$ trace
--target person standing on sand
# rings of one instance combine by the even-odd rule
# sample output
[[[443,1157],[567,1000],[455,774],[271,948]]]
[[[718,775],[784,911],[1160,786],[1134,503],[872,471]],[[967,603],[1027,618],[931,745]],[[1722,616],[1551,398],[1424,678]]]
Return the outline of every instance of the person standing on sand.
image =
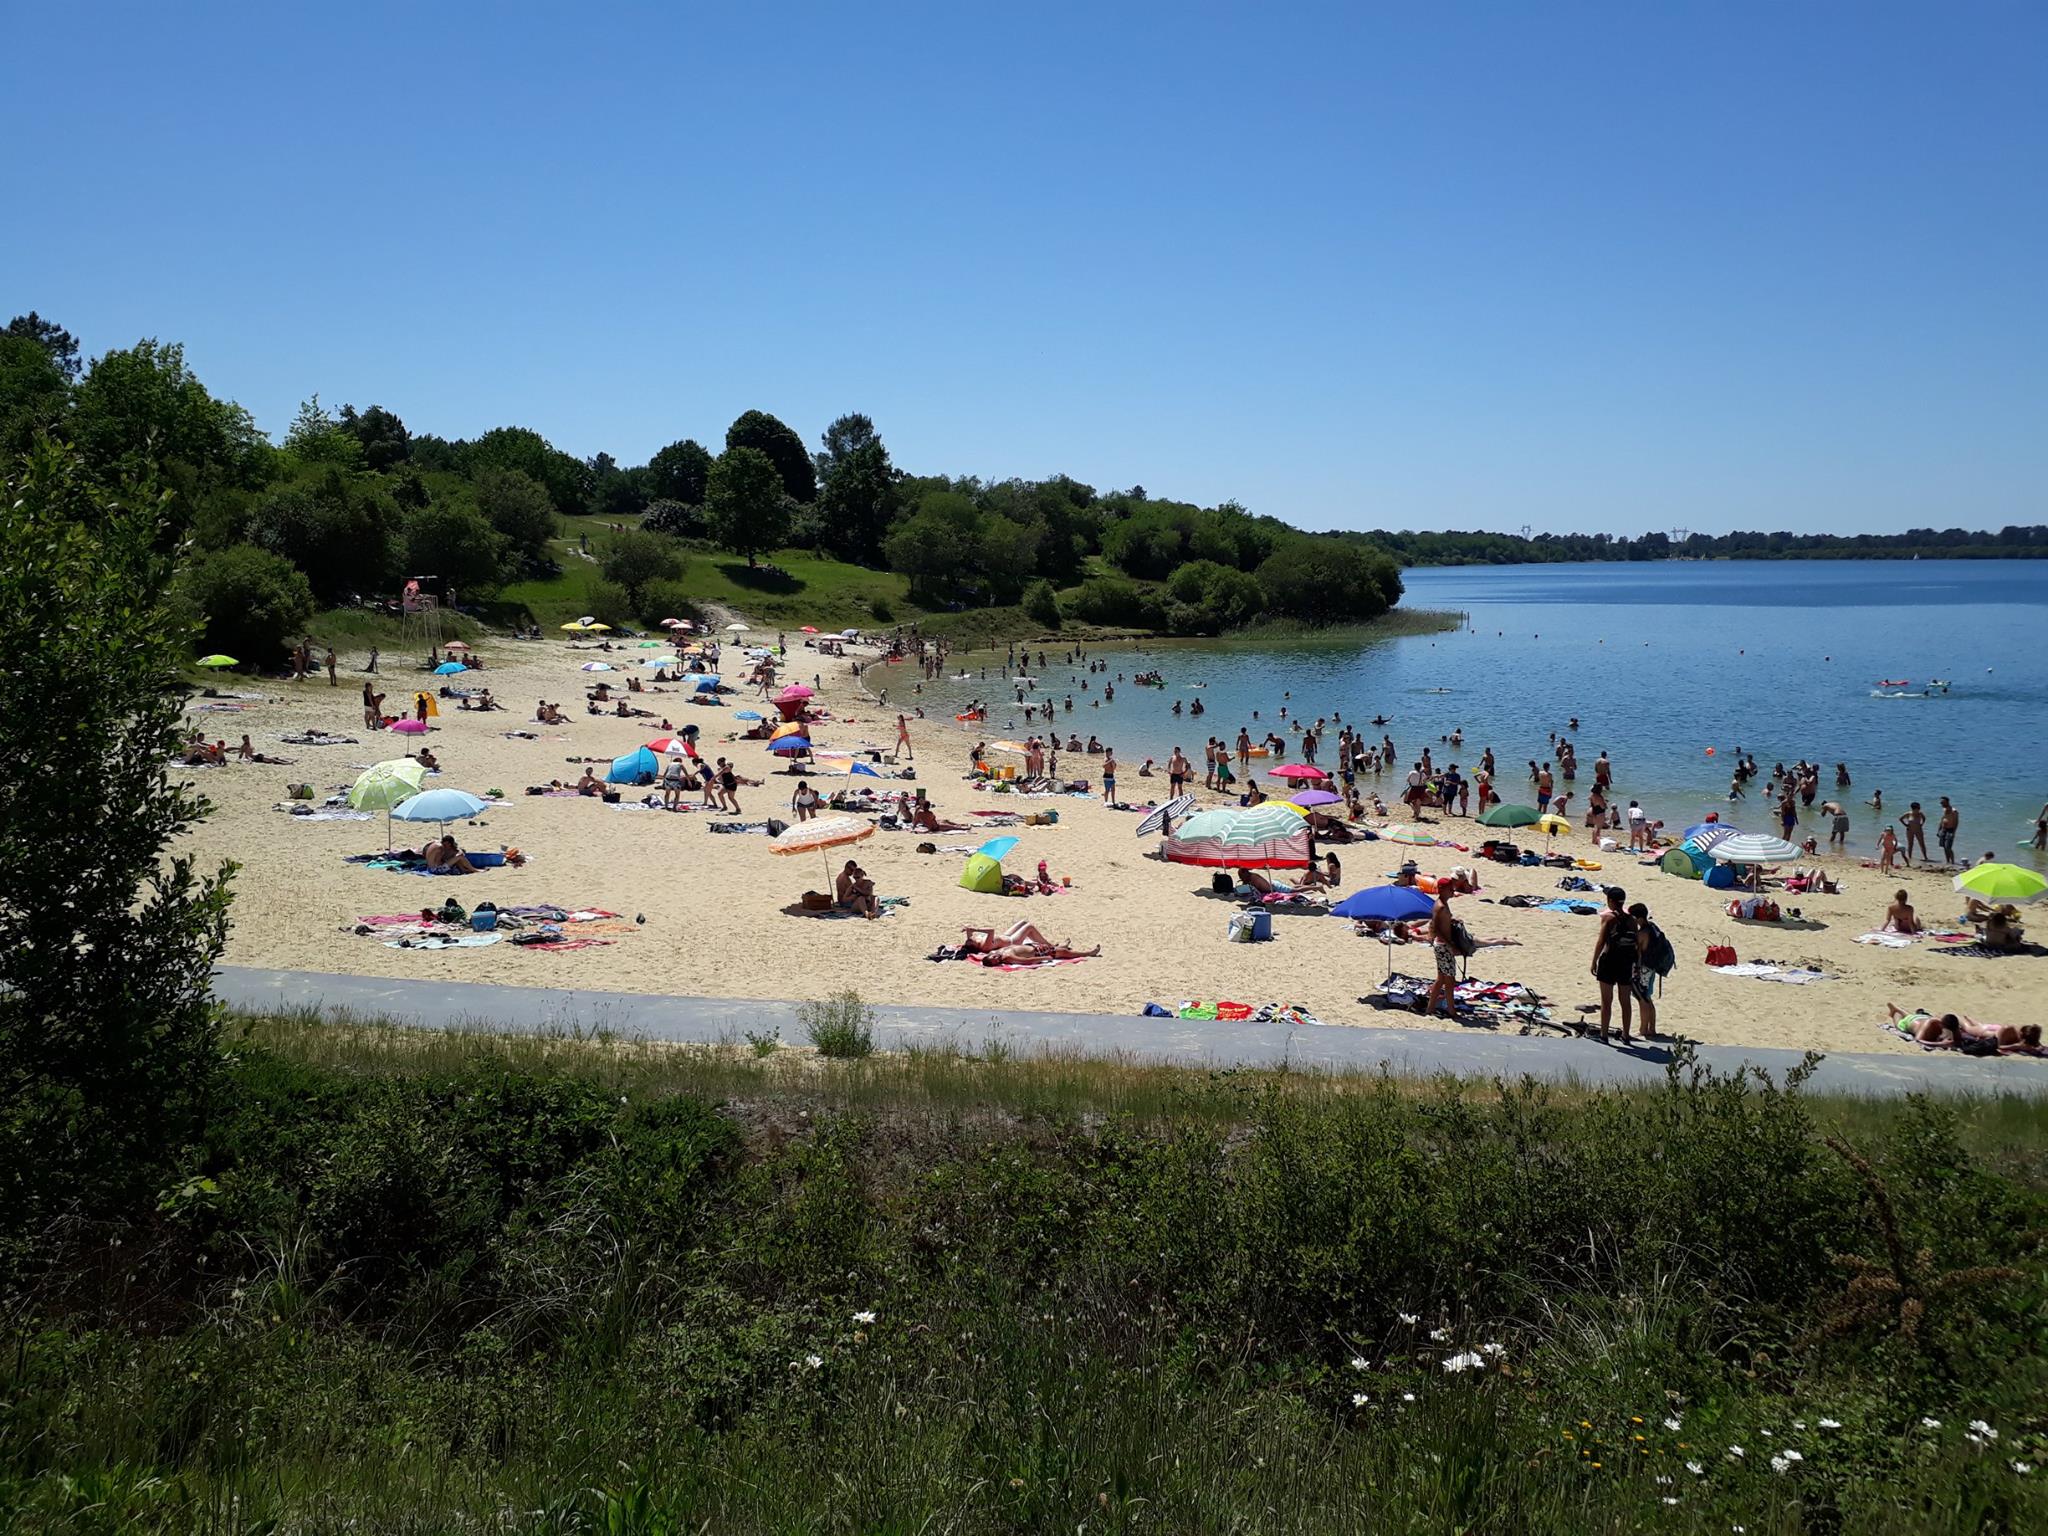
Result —
[[[1641,1024],[1641,1037],[1647,1040],[1656,1038],[1657,1007],[1653,996],[1659,974],[1649,967],[1648,958],[1653,940],[1657,932],[1645,903],[1637,902],[1627,907],[1628,914],[1635,922],[1637,937],[1637,960],[1633,982],[1633,993]]]
[[[325,668],[329,677],[330,687],[338,687],[337,670],[337,659],[333,648],[329,647],[326,651],[325,658]]]
[[[1116,776],[1117,766],[1113,748],[1105,747],[1102,769],[1102,776],[1105,804],[1112,808],[1116,808]]]
[[[914,759],[914,754],[908,729],[907,717],[900,712],[897,720],[898,730],[896,747],[905,755]]]
[[[1611,1012],[1619,990],[1623,1047],[1631,1045],[1632,1005],[1635,977],[1640,956],[1640,945],[1635,920],[1625,909],[1625,891],[1619,886],[1608,886],[1605,891],[1607,910],[1602,914],[1589,969],[1599,985],[1601,1042],[1609,1044]]]
[[[1890,873],[1894,871],[1900,850],[1897,833],[1891,826],[1885,826],[1879,840],[1880,860],[1879,867],[1881,873]]]
[[[1937,842],[1943,851],[1943,863],[1952,867],[1956,863],[1954,850],[1959,824],[1959,812],[1946,795],[1940,798],[1941,812],[1937,826]]]
[[[1424,1002],[1424,1013],[1435,1013],[1439,997],[1442,1001],[1442,1016],[1448,1019],[1455,1016],[1455,992],[1458,958],[1453,940],[1454,925],[1449,882],[1441,882],[1430,918],[1429,930],[1435,964],[1435,976]]]
[[[1929,858],[1925,835],[1926,816],[1918,801],[1909,803],[1909,811],[1898,818],[1899,823],[1906,829],[1906,845],[1905,856],[1908,862],[1912,862],[1917,844],[1919,858],[1924,861]]]
[[[1177,798],[1185,791],[1187,780],[1190,774],[1191,764],[1180,747],[1176,745],[1173,750],[1168,763],[1168,772],[1171,797]]]

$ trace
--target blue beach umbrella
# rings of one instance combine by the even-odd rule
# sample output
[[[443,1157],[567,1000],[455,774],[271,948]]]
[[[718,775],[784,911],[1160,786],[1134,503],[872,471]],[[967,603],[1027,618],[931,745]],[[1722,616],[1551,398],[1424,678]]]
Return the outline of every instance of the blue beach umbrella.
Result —
[[[695,692],[700,693],[714,692],[720,686],[721,680],[718,675],[706,675],[698,676],[695,682]]]
[[[1345,898],[1330,909],[1331,915],[1343,918],[1403,922],[1429,915],[1434,909],[1434,898],[1416,888],[1390,885],[1364,888]]]
[[[786,754],[811,751],[812,743],[806,738],[799,735],[789,735],[780,738],[771,743],[769,749],[773,754]]]
[[[446,676],[458,674],[468,670],[464,663],[457,661],[446,661],[434,668],[435,675]]]
[[[390,811],[393,818],[407,821],[444,823],[470,818],[489,808],[492,803],[465,792],[451,788],[436,788],[413,796]]]
[[[759,712],[748,710],[735,711],[734,719],[742,721],[757,722],[764,718]]]
[[[1002,859],[1018,845],[1020,839],[1015,836],[1001,836],[987,841],[976,850],[977,853],[998,861]]]

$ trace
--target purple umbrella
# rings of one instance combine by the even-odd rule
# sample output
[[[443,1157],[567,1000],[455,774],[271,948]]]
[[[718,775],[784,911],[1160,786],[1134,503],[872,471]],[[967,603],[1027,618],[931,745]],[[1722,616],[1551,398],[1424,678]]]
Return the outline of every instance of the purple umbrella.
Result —
[[[1304,808],[1309,808],[1342,803],[1342,797],[1334,792],[1322,789],[1308,789],[1296,793],[1287,797],[1291,803]]]

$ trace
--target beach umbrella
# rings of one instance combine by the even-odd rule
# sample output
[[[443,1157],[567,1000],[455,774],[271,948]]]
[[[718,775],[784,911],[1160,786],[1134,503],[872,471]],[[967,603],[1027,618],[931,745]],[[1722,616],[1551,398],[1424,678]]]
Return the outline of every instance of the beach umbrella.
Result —
[[[1342,796],[1328,790],[1316,788],[1299,791],[1287,798],[1289,802],[1299,807],[1308,808],[1343,803]]]
[[[560,629],[567,632],[579,633],[588,631],[592,626],[581,620],[561,624]]]
[[[691,620],[678,620],[675,627],[684,630],[693,630],[695,627]]]
[[[748,632],[750,627],[744,623],[740,622],[733,622],[725,626],[726,631],[732,633],[739,633]]]
[[[721,687],[721,680],[719,676],[706,674],[695,678],[693,690],[697,694],[714,693]]]
[[[424,721],[408,716],[395,721],[390,728],[394,732],[405,734],[425,734],[429,728]]]
[[[1513,829],[1532,825],[1537,822],[1541,813],[1529,806],[1502,802],[1492,806],[1479,817],[1479,822],[1482,826]]]
[[[379,762],[363,772],[347,792],[349,807],[359,810],[384,809],[387,813],[387,848],[389,844],[389,813],[393,807],[410,799],[420,792],[427,771],[424,765],[411,757]]]
[[[393,818],[411,821],[445,823],[469,818],[489,808],[491,803],[461,790],[450,788],[437,788],[419,793],[403,801],[389,812]]]
[[[813,747],[809,739],[801,735],[787,735],[771,741],[769,748],[770,752],[777,755],[809,752]]]
[[[1331,915],[1344,918],[1400,922],[1410,921],[1430,915],[1434,908],[1434,898],[1414,887],[1383,885],[1363,889],[1345,898],[1330,909]]]
[[[1572,831],[1572,825],[1566,818],[1550,813],[1545,813],[1533,824],[1547,836],[1566,835]]]
[[[841,816],[815,819],[793,825],[771,840],[769,851],[777,856],[794,856],[817,850],[824,856],[827,891],[831,890],[833,884],[828,850],[854,843],[873,836],[876,829],[873,823],[858,818]]]
[[[1171,832],[1171,822],[1175,819],[1186,815],[1195,808],[1196,800],[1192,795],[1182,794],[1155,808],[1142,818],[1136,829],[1136,836],[1143,837],[1163,828]]]
[[[593,632],[607,632],[612,628],[607,624],[586,618],[583,622],[583,628]]]
[[[1223,809],[1201,812],[1187,820],[1165,843],[1165,857],[1171,862],[1220,867],[1254,868],[1307,867],[1309,831],[1301,816],[1291,809],[1269,803],[1243,810]]]
[[[681,626],[682,621],[673,617],[668,617],[658,622],[661,626],[667,628],[676,628]]]
[[[815,695],[815,690],[809,686],[798,683],[787,686],[776,694],[774,702],[796,701],[807,700]]]
[[[201,667],[216,669],[239,665],[238,659],[222,654],[212,654],[198,659],[194,664]]]
[[[1383,839],[1408,846],[1425,847],[1435,846],[1436,840],[1432,835],[1413,826],[1396,826],[1383,833]]]
[[[1736,830],[1720,822],[1718,813],[1711,813],[1706,819],[1685,829],[1679,838],[1681,842],[1690,841],[1701,834],[1712,831],[1731,831]]]
[[[647,750],[662,756],[675,754],[696,755],[695,743],[684,736],[664,736],[644,744]]]
[[[759,722],[763,717],[759,712],[748,710],[735,711],[734,718],[737,720],[753,722]]]
[[[1294,781],[1327,782],[1331,776],[1322,769],[1306,764],[1288,764],[1269,770],[1269,776]]]
[[[1740,834],[1740,830],[1732,825],[1717,823],[1702,823],[1687,829],[1681,841],[1685,845],[1703,852],[1711,851],[1717,844]]]
[[[1007,835],[990,839],[980,846],[975,852],[1000,861],[1018,846],[1021,839],[1013,835]]]
[[[675,659],[664,656],[652,658],[643,658],[640,663],[643,667],[656,670],[672,667],[676,665]]]
[[[1784,839],[1765,833],[1737,833],[1713,843],[1710,851],[1715,860],[1723,863],[1746,864],[1774,863],[1796,858],[1800,855],[1800,848]]]
[[[452,660],[441,664],[434,669],[435,675],[446,676],[459,674],[469,670],[462,661]]]
[[[2011,864],[1994,862],[1976,865],[1955,878],[1953,888],[1988,901],[2018,903],[2034,902],[2048,893],[2048,881],[2035,871]]]
[[[987,751],[997,751],[1017,755],[1026,755],[1029,749],[1025,743],[1007,739],[992,742],[988,744]]]
[[[613,670],[611,664],[599,661],[582,664],[580,670],[587,672],[608,672]]]
[[[465,642],[456,640],[445,643],[443,649],[448,652],[467,651],[472,648]]]

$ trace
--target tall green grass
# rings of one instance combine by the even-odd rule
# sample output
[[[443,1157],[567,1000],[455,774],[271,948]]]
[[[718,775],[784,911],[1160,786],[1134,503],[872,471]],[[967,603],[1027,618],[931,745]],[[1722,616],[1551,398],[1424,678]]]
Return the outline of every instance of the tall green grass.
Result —
[[[151,1210],[85,1214],[10,1250],[10,1349],[0,1359],[0,1528],[32,1530],[1007,1531],[2030,1531],[2048,1519],[2043,1431],[2046,1188],[2041,1113],[2011,1102],[1844,1101],[1679,1062],[1660,1088],[1624,1090],[1267,1072],[1211,1073],[973,1048],[828,1060],[803,1051],[660,1047],[604,1034],[512,1039],[280,1018],[236,1021],[219,1116]]]

